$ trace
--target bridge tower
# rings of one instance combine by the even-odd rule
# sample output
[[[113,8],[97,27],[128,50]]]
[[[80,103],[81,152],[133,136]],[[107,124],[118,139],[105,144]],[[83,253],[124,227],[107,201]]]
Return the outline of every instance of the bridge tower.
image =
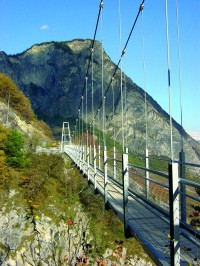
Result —
[[[62,133],[61,139],[60,150],[63,151],[64,147],[64,145],[70,145],[72,141],[71,136],[69,122],[63,122]]]

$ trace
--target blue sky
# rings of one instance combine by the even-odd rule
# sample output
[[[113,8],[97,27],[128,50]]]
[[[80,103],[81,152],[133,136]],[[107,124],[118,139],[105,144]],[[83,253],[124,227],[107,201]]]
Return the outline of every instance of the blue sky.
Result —
[[[51,41],[60,41],[71,40],[77,38],[93,38],[96,21],[99,7],[99,0],[74,1],[68,0],[0,0],[0,50],[10,54],[20,53],[36,43]],[[194,136],[200,133],[200,110],[199,106],[200,94],[200,84],[199,80],[200,74],[200,0],[179,0],[179,20],[180,36],[182,83],[183,123],[183,127]],[[146,0],[143,14],[144,16],[144,53],[146,72],[145,84],[146,91],[159,103],[164,110],[169,111],[167,69],[166,31],[165,14],[165,0]],[[105,0],[102,15],[102,36],[100,26],[97,33],[97,39],[100,41],[103,35],[103,43],[105,50],[114,62],[118,62],[120,54],[119,27],[118,8],[118,0]],[[178,49],[176,25],[176,0],[168,0],[169,14],[169,33],[170,55],[171,84],[172,106],[172,114],[175,120],[180,124],[180,91],[178,69]],[[142,21],[140,17],[130,40],[122,65],[123,70],[134,82],[143,88],[144,82],[144,78],[142,64],[143,64],[142,35]],[[121,0],[122,47],[124,47],[129,33],[136,16],[141,1],[135,0]]]

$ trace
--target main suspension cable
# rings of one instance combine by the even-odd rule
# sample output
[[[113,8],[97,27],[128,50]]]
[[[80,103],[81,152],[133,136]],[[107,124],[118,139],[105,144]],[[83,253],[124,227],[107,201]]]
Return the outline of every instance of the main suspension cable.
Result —
[[[119,66],[123,56],[124,56],[127,46],[130,40],[130,38],[132,34],[138,19],[139,15],[141,11],[141,5],[143,5],[145,1],[146,0],[143,0],[139,8],[139,10],[136,17],[130,32],[127,40],[125,45],[123,49],[119,60],[118,63],[115,68],[112,76],[108,86],[105,92],[104,91],[104,96],[106,96],[110,88],[117,71],[119,68]],[[94,117],[94,120],[98,114],[98,110],[102,107],[103,102],[102,100]]]
[[[98,15],[96,23],[94,35],[91,45],[90,55],[87,67],[87,69],[85,77],[88,77],[89,71],[90,66],[92,58],[92,53],[93,51],[96,38],[97,31],[99,23],[101,12],[103,8],[104,5],[103,0],[101,0],[100,3],[99,8]],[[78,110],[81,109],[82,99],[83,96],[85,91],[86,85],[86,80],[85,78],[83,88],[82,90],[81,97],[79,105]],[[77,116],[78,118],[78,113]]]

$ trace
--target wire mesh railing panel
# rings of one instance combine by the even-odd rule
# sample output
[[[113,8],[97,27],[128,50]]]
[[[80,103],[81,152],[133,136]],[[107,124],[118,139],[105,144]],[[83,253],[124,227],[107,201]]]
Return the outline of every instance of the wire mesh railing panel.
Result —
[[[145,183],[145,171],[132,167],[130,167],[129,170],[129,188],[133,190],[134,192],[143,196],[146,196]]]
[[[198,198],[200,200],[199,196],[195,201],[195,199],[190,197],[188,196],[190,195],[186,195],[186,220],[187,224],[188,224],[194,228],[199,228],[200,230],[200,201],[197,201]],[[188,188],[187,191],[187,193],[192,193],[192,194],[194,197],[198,195],[197,194],[196,191],[193,191]],[[184,213],[184,210],[183,211]]]
[[[122,161],[112,158],[108,157],[107,160],[108,172],[108,176],[116,180],[122,184],[123,183],[122,176]]]
[[[195,230],[199,230],[200,228],[200,175],[199,173],[200,169],[200,165],[187,163],[183,164],[184,163],[180,163],[180,177],[181,177],[179,182],[180,200],[180,208],[181,210],[180,219],[185,223]]]
[[[97,153],[96,157],[97,159],[96,160],[97,168],[102,171],[104,171],[104,161],[103,154],[99,153]]]
[[[102,192],[100,193],[104,194],[104,180],[103,173],[99,171],[97,171],[96,178],[96,182],[97,188]]]
[[[186,181],[182,179],[180,179],[180,188],[181,186],[180,192],[180,196],[181,202],[180,200],[181,211],[180,216],[181,220],[191,227],[195,230],[199,230],[200,228],[200,184],[192,182],[190,185],[190,181]]]
[[[181,254],[182,258],[188,262],[188,265],[200,265],[200,177],[199,173],[200,165],[188,163],[178,162],[180,163],[179,167],[180,171],[179,189],[180,199],[180,218],[181,222],[185,225],[187,230],[183,231],[182,232],[180,244],[181,248]]]
[[[167,179],[159,174],[154,173],[150,173],[149,174],[148,169],[144,168],[142,169],[135,167],[134,166],[130,164],[129,169],[129,186],[132,191],[138,195],[145,197],[153,203],[165,210],[169,212],[169,194],[168,179]]]

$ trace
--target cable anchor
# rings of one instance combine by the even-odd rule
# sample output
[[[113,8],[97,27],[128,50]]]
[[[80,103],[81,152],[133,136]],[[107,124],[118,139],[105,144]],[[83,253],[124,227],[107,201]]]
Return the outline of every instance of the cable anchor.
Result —
[[[100,8],[102,9],[104,7],[104,3],[103,0],[100,2]]]
[[[143,11],[144,7],[144,3],[143,2],[140,6],[140,11]]]
[[[125,48],[122,52],[122,56],[126,53],[126,49]]]

